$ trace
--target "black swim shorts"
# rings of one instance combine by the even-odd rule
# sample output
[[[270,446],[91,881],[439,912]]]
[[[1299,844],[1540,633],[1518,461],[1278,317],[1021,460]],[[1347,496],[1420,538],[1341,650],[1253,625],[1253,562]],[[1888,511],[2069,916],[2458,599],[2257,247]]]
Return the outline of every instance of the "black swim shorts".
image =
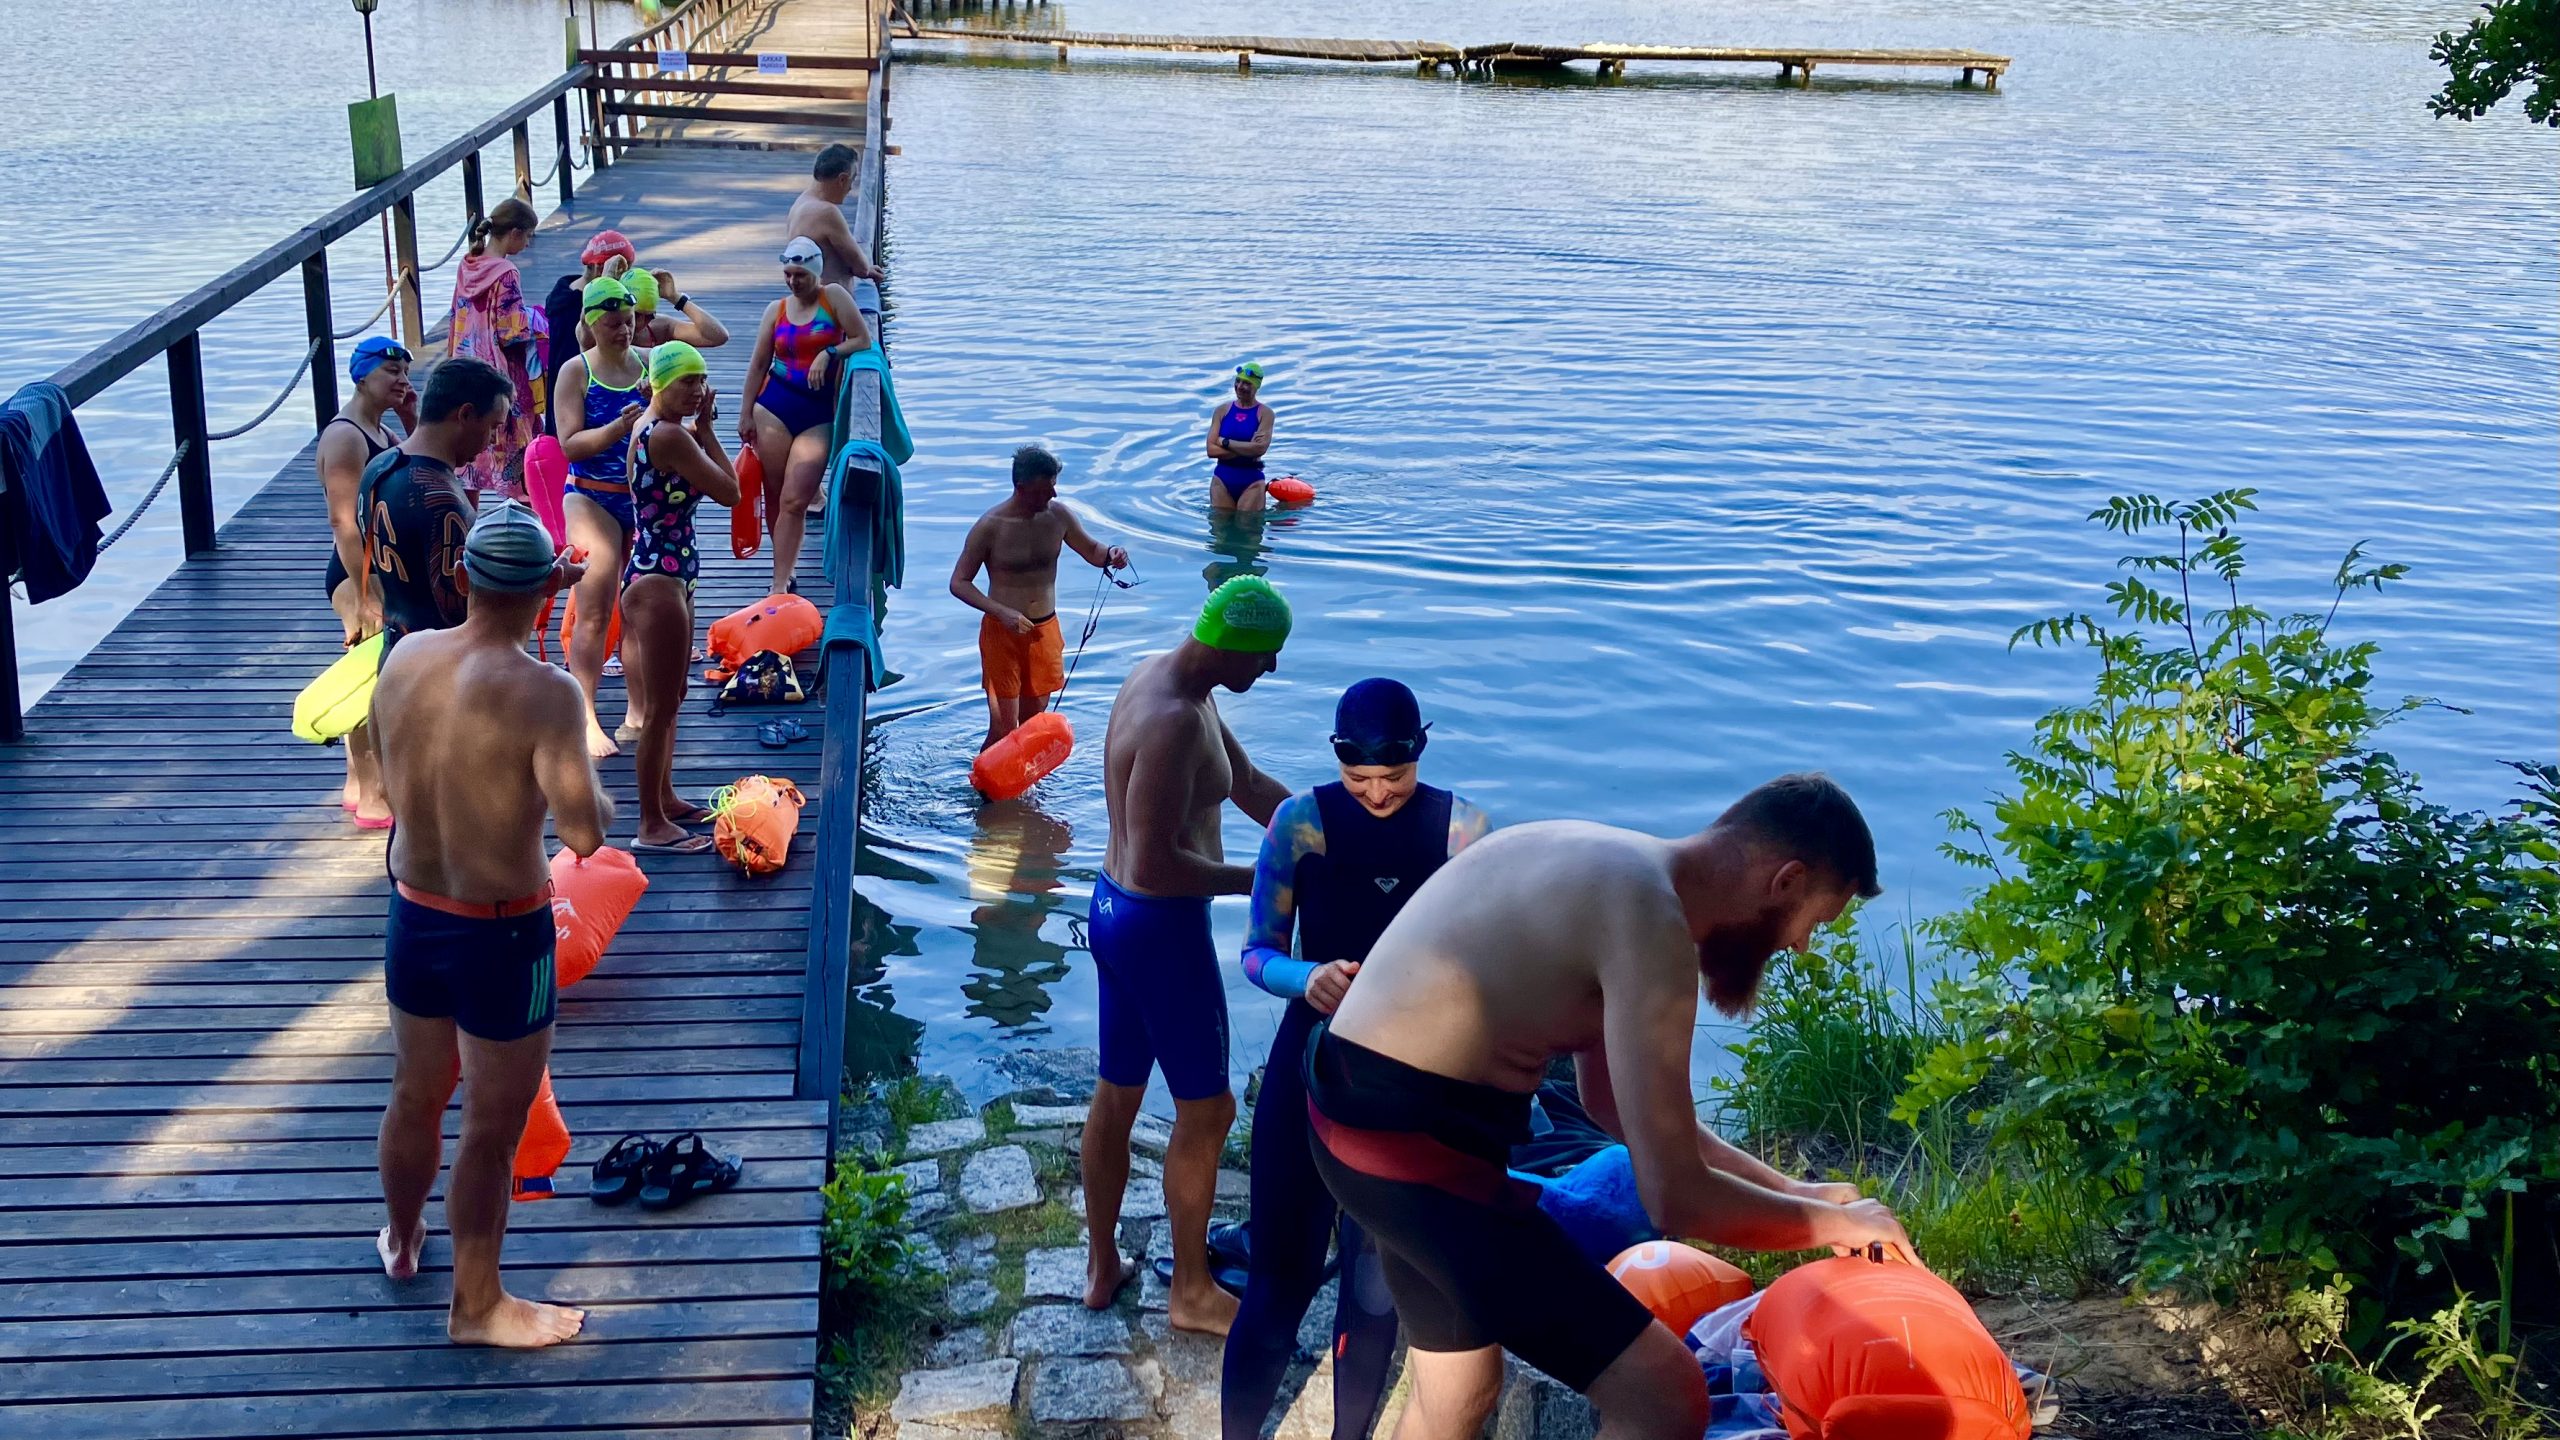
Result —
[[[451,1018],[462,1032],[479,1039],[502,1043],[528,1037],[553,1024],[556,1012],[554,969],[556,922],[549,904],[506,918],[451,914],[394,892],[390,899],[386,929],[385,986],[390,1004],[406,1013],[426,1018]]]
[[[1463,1352],[1495,1345],[1584,1393],[1654,1322],[1652,1315],[1537,1207],[1534,1189],[1507,1175],[1508,1146],[1527,1137],[1530,1096],[1432,1074],[1339,1038],[1325,1028],[1307,1053],[1311,1145],[1320,1172],[1341,1207],[1374,1238],[1411,1347],[1429,1352]]]

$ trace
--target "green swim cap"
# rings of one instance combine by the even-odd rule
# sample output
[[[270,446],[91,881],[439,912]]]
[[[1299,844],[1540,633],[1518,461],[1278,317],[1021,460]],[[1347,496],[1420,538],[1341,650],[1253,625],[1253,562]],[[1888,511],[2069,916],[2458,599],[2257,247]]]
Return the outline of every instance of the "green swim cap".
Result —
[[[1264,368],[1258,363],[1249,361],[1239,365],[1235,371],[1236,378],[1250,381],[1258,386],[1265,380]]]
[[[654,275],[645,269],[633,268],[620,279],[631,299],[635,309],[654,312],[659,304],[660,290]]]
[[[1260,576],[1240,575],[1223,582],[1207,597],[1191,637],[1210,648],[1239,653],[1274,654],[1280,651],[1291,629],[1292,617],[1288,604],[1275,587]]]
[[[581,317],[591,316],[600,310],[616,306],[630,308],[632,297],[628,288],[620,281],[608,276],[601,276],[586,283],[581,293]]]
[[[681,341],[669,341],[651,348],[648,363],[648,377],[652,390],[662,390],[685,376],[707,374],[707,364],[698,350],[691,344]]]

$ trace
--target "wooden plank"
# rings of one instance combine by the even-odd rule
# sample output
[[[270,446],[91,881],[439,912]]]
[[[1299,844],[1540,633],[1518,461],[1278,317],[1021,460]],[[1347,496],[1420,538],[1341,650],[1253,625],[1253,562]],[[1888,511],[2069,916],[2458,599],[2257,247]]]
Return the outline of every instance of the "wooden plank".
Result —
[[[126,1114],[35,1116],[0,1110],[0,1146],[266,1140],[362,1137],[377,1133],[379,1116],[357,1111],[228,1111],[157,1116]],[[675,1106],[669,1103],[583,1104],[573,1095],[562,1100],[563,1116],[574,1134],[695,1128],[704,1132],[730,1134],[746,1129],[801,1128],[824,1124],[824,1102],[720,1102]],[[459,1110],[448,1110],[444,1130],[448,1141],[459,1136]]]
[[[527,1426],[542,1433],[564,1433],[568,1427],[719,1424],[786,1421],[811,1409],[812,1382],[803,1379],[451,1390],[427,1397],[396,1391],[301,1395],[242,1395],[218,1403],[191,1399],[58,1403],[43,1410],[46,1440],[162,1440],[173,1435],[222,1440],[238,1437],[346,1436],[361,1434],[457,1434]]]
[[[112,1030],[76,1035],[0,1036],[0,1060],[168,1058],[309,1055],[391,1055],[393,1042],[386,1028],[368,1031],[291,1029],[265,1032],[131,1031]],[[655,1025],[571,1025],[555,1031],[553,1056],[564,1057],[596,1050],[654,1051],[702,1045],[702,1032],[687,1019]],[[789,1022],[733,1022],[716,1033],[722,1047],[796,1044],[797,1025]]]
[[[115,1240],[125,1238],[163,1239],[201,1228],[209,1220],[218,1220],[224,1234],[243,1239],[368,1233],[384,1221],[379,1196],[353,1200],[227,1203],[210,1212],[182,1206],[98,1206],[7,1211],[12,1240],[22,1243]],[[823,1204],[816,1187],[823,1179],[822,1164],[778,1163],[771,1168],[772,1186],[749,1180],[721,1197],[720,1216],[730,1224],[815,1227],[822,1220]],[[577,1178],[564,1169],[560,1194],[552,1200],[518,1202],[510,1211],[509,1230],[578,1229],[608,1224],[626,1228],[701,1228],[707,1220],[688,1211],[602,1210],[588,1203],[568,1183]],[[439,1197],[430,1201],[424,1219],[431,1230],[446,1229],[444,1202]]]
[[[43,1010],[0,1008],[0,1035],[87,1034],[106,1028],[178,1030],[194,1029],[272,1031],[282,1019],[297,1027],[377,1030],[386,1023],[381,1007],[377,1006],[243,1007],[194,1011],[176,1007],[161,1013],[129,1014],[121,1010]],[[563,1010],[579,1023],[670,1022],[683,1018],[698,1023],[730,1019],[765,1020],[798,1019],[799,1005],[767,997],[685,1001],[680,1010],[667,1008],[665,1002],[588,1000],[573,993],[562,998]]]
[[[93,1177],[338,1170],[371,1172],[377,1160],[371,1140],[350,1137],[335,1139],[237,1141],[227,1140],[111,1145],[29,1146],[12,1149],[0,1183],[43,1177]],[[822,1129],[752,1129],[721,1137],[723,1149],[744,1160],[823,1159],[826,1153]],[[564,1170],[590,1164],[610,1146],[614,1137],[603,1131],[575,1135]]]
[[[388,1055],[320,1056],[260,1055],[240,1058],[0,1060],[0,1104],[7,1103],[5,1088],[110,1083],[281,1083],[389,1080],[394,1066]],[[692,1047],[631,1052],[559,1052],[548,1067],[557,1081],[607,1075],[644,1075],[789,1070],[796,1067],[797,1047]]]
[[[207,1294],[234,1279],[263,1282],[276,1277],[356,1276],[386,1290],[397,1283],[385,1280],[373,1243],[375,1225],[332,1236],[282,1239],[198,1238],[0,1246],[0,1313],[57,1313],[52,1298],[26,1302],[29,1292],[49,1296],[61,1286],[109,1281],[134,1286],[173,1281],[205,1285]],[[506,1253],[510,1266],[606,1266],[663,1269],[688,1265],[799,1260],[817,1256],[818,1242],[814,1226],[715,1226],[701,1225],[655,1228],[623,1226],[580,1230],[535,1230],[511,1237]],[[422,1276],[450,1273],[450,1238],[431,1234],[421,1257]],[[716,1211],[716,1196],[694,1203]]]
[[[350,1109],[380,1112],[390,1094],[388,1082],[304,1083],[292,1084],[162,1084],[72,1085],[10,1091],[8,1103],[15,1115],[135,1113],[164,1115],[189,1110]],[[646,1077],[591,1076],[577,1087],[583,1097],[601,1103],[656,1101],[780,1098],[793,1094],[795,1077],[787,1072]]]
[[[390,1282],[383,1276],[377,1262],[369,1273],[352,1269],[328,1275],[173,1277],[134,1281],[70,1281],[0,1286],[0,1321],[326,1309],[339,1311],[424,1305],[443,1307],[449,1299],[442,1284]],[[509,1286],[516,1293],[580,1306],[608,1301],[781,1298],[815,1293],[817,1262],[812,1260],[706,1264],[586,1265],[561,1268],[509,1264]],[[349,1243],[370,1246],[370,1239],[355,1236]]]
[[[402,1360],[402,1385],[446,1389],[536,1383],[556,1385],[653,1380],[787,1379],[807,1372],[810,1346],[798,1338],[573,1343],[529,1356],[476,1347],[432,1346]],[[0,1404],[103,1397],[136,1398],[239,1394],[260,1395],[375,1388],[381,1384],[382,1355],[359,1350],[342,1352],[96,1359],[0,1368]]]
[[[58,1360],[160,1352],[218,1354],[350,1351],[426,1352],[447,1346],[442,1305],[421,1304],[400,1309],[250,1312],[178,1317],[73,1317],[0,1327],[0,1360]],[[598,1303],[592,1307],[576,1348],[707,1335],[742,1339],[814,1333],[817,1321],[815,1293],[799,1297]]]
[[[787,66],[797,69],[876,71],[879,62],[871,57],[834,54],[784,52]],[[756,67],[761,57],[758,53],[690,51],[686,55],[690,64],[698,68]],[[627,62],[632,58],[628,52],[606,52],[580,50],[580,62],[592,64],[607,56]],[[622,83],[599,75],[597,83]]]

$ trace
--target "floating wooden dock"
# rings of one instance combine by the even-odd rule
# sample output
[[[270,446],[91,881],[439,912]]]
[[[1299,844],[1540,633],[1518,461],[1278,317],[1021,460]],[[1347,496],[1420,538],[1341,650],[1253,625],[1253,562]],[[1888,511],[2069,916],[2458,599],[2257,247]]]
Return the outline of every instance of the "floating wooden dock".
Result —
[[[374,1138],[392,1071],[381,971],[385,837],[353,828],[338,809],[343,757],[286,731],[293,694],[339,653],[339,626],[319,591],[329,525],[307,446],[220,530],[217,543],[186,560],[28,714],[24,743],[0,746],[0,1434],[53,1440],[503,1434],[808,1440],[818,1370],[820,1188],[841,1064],[845,922],[866,678],[859,651],[833,653],[825,698],[790,710],[814,739],[783,752],[760,747],[753,706],[707,715],[701,686],[685,709],[674,774],[692,796],[752,772],[791,778],[811,797],[788,868],[752,883],[711,855],[644,857],[651,887],[596,973],[562,995],[551,1070],[575,1143],[557,1197],[517,1206],[505,1254],[512,1288],[588,1308],[575,1343],[535,1353],[459,1348],[443,1335],[451,1262],[439,1190],[419,1279],[384,1278],[371,1239],[381,1222]],[[735,407],[761,307],[780,291],[773,258],[784,208],[807,179],[804,155],[653,148],[576,179],[575,195],[520,259],[530,296],[574,270],[584,236],[610,225],[732,326],[708,358],[725,407]],[[746,1160],[742,1186],[669,1214],[592,1206],[584,1168],[619,1134],[697,1130]],[[202,321],[456,162],[453,146],[102,349],[189,345]],[[770,560],[705,550],[699,623],[763,597]],[[790,3],[832,24],[816,0],[696,0],[740,13],[776,48],[795,37]],[[637,807],[625,755],[601,767],[626,846]],[[575,71],[487,127],[577,98]],[[866,156],[856,227],[877,226],[877,153]],[[868,547],[857,546],[835,597],[870,593]],[[878,388],[857,385],[853,428],[877,431]],[[210,492],[182,497],[212,540]],[[815,577],[824,533],[812,534],[803,577]],[[726,532],[715,505],[700,520],[706,538]]]
[[[1463,47],[1425,40],[1376,40],[1240,35],[1174,35],[922,25],[901,18],[892,28],[893,39],[995,43],[1053,47],[1062,59],[1073,49],[1108,49],[1184,53],[1234,54],[1246,69],[1254,57],[1301,59],[1362,63],[1407,63],[1426,73],[1442,67],[1485,75],[1506,68],[1596,62],[1602,74],[1623,75],[1629,63],[1775,65],[1779,80],[1807,84],[1816,68],[1846,66],[1957,69],[1960,85],[1970,85],[1978,74],[1994,89],[2011,63],[2010,57],[1963,49],[1855,49],[1792,47],[1698,47],[1605,44],[1555,45],[1508,42]]]

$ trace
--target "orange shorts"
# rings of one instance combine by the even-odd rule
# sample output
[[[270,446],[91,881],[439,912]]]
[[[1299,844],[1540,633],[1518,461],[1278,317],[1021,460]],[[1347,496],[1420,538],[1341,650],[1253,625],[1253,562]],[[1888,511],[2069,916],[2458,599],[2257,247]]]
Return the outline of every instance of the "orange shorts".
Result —
[[[989,696],[1000,699],[1055,695],[1065,684],[1063,637],[1056,615],[1038,622],[1030,636],[1018,635],[991,615],[982,619],[979,637],[983,687]]]

